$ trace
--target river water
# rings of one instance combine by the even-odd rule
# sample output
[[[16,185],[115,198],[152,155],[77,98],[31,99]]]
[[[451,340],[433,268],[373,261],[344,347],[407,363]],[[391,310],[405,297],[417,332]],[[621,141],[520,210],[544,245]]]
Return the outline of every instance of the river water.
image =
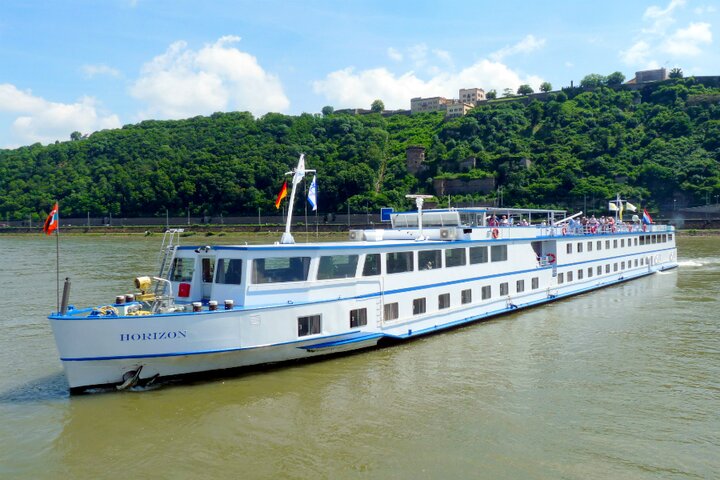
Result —
[[[314,363],[288,366],[229,378],[165,385],[150,391],[69,396],[46,315],[55,308],[55,242],[53,238],[0,236],[0,441],[0,479],[51,478],[196,478],[533,479],[681,479],[720,478],[720,238],[678,237],[681,268],[397,346]],[[78,306],[110,302],[116,294],[131,291],[134,275],[153,273],[159,237],[78,236],[61,238],[61,272],[73,280],[71,303]],[[187,243],[208,243],[204,237]]]

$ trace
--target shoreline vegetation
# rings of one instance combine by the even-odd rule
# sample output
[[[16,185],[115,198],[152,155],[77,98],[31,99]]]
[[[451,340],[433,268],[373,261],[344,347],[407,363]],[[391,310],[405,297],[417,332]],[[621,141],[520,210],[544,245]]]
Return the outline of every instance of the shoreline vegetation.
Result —
[[[175,226],[171,228],[183,228],[180,238],[211,239],[224,243],[231,239],[252,236],[256,238],[265,236],[269,242],[279,241],[284,229],[282,225],[224,226],[204,226],[192,225],[188,227],[182,226]],[[119,226],[117,227],[64,227],[60,236],[100,236],[157,237],[162,236],[166,229],[163,225],[151,227],[145,226]],[[298,243],[312,239],[329,239],[333,240],[346,239],[348,234],[348,225],[323,225],[316,232],[314,225],[306,231],[302,229],[296,229],[292,232]],[[29,236],[43,234],[42,229],[22,227],[13,227],[9,228],[0,228],[0,236],[6,235],[10,236],[14,235]],[[720,229],[685,228],[676,230],[677,236],[720,236]],[[352,225],[353,229],[371,228],[371,226],[359,225]]]

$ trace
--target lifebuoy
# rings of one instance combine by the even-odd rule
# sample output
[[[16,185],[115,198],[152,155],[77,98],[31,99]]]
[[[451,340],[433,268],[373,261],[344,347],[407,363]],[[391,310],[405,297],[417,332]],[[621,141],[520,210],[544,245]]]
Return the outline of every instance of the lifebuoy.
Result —
[[[492,233],[492,237],[495,239],[497,239],[499,235],[499,230],[497,228],[493,228]]]
[[[567,227],[563,227],[562,230],[562,235],[566,235],[567,233]]]
[[[590,228],[591,233],[593,234],[597,233],[597,226],[595,225]]]
[[[556,257],[553,253],[549,253],[548,255],[547,253],[548,263],[550,264],[555,263],[556,259]]]
[[[645,224],[644,223],[642,228],[643,232],[646,232],[647,230],[647,225]]]

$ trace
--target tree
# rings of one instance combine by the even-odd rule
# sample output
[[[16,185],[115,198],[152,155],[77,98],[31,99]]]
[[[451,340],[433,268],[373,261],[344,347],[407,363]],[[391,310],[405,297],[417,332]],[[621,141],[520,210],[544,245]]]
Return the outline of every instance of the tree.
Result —
[[[674,79],[679,79],[684,77],[683,72],[681,68],[675,67],[670,70],[669,74],[669,78]]]
[[[324,117],[332,114],[334,112],[334,108],[333,107],[328,105],[329,106],[324,106],[321,111]]]
[[[597,74],[589,74],[584,77],[581,81],[580,85],[584,88],[596,88],[601,86],[606,83],[606,79],[603,75]]]
[[[548,92],[552,91],[552,84],[546,81],[542,83],[541,84],[539,88],[541,92]]]
[[[524,95],[528,95],[534,93],[534,91],[530,85],[526,84],[523,84],[518,87],[517,94]]]
[[[612,87],[620,86],[625,80],[625,76],[621,72],[617,71],[612,73],[606,77],[606,82],[607,86]]]
[[[380,99],[376,99],[376,100],[372,102],[371,109],[372,112],[377,113],[381,113],[385,108],[384,104]]]
[[[513,96],[513,90],[510,88],[505,88],[503,91],[503,97],[508,97]]]
[[[83,138],[81,132],[77,131],[73,131],[70,135],[70,139],[73,141],[77,141]]]
[[[490,100],[491,99],[496,99],[497,97],[497,92],[494,88],[486,93],[486,99]]]

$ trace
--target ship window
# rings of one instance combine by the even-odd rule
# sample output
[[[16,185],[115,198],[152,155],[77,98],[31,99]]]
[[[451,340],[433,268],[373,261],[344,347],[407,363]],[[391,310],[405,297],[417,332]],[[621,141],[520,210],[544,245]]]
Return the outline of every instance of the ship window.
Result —
[[[638,239],[636,236],[634,240],[634,245],[637,246],[638,246]]]
[[[438,296],[438,308],[441,309],[445,309],[450,307],[450,295],[449,293],[445,293]]]
[[[241,284],[242,278],[241,274],[242,272],[242,259],[233,259],[219,258],[217,265],[217,269],[215,279],[215,283],[222,284]]]
[[[350,328],[354,328],[367,325],[367,308],[362,308],[360,309],[355,309],[350,311]]]
[[[380,274],[380,262],[381,254],[366,254],[365,259],[362,276],[372,276]]]
[[[478,247],[470,247],[470,264],[487,263],[488,261],[488,251],[486,246],[482,246]]]
[[[313,316],[298,317],[298,337],[316,334],[321,332],[321,315],[311,315]]]
[[[602,275],[602,266],[597,266],[597,275]]]
[[[643,235],[644,236],[640,236],[640,246],[645,245],[645,236]]]
[[[539,277],[533,277],[531,280],[531,287],[533,290],[539,288]]]
[[[610,240],[606,240],[605,243],[605,247],[606,249],[610,249]]]
[[[593,276],[593,268],[591,267],[590,266],[587,270],[588,278],[594,277]]]
[[[276,283],[283,282],[306,281],[310,264],[310,257],[269,257],[271,258],[257,259],[253,260],[252,277],[252,284]]]
[[[621,248],[624,248],[625,246],[625,240],[623,239],[621,239],[621,243],[620,244]]]
[[[321,256],[318,269],[317,278],[319,280],[345,278],[354,277],[357,269],[358,255],[332,255],[330,256]]]
[[[491,247],[491,262],[503,261],[507,261],[507,245],[496,245]]]
[[[429,270],[439,268],[441,267],[441,254],[440,250],[428,250],[424,251],[418,251],[418,266],[419,270]]]
[[[596,248],[598,251],[602,249],[602,241],[598,240],[597,243]]]
[[[426,312],[426,299],[424,298],[413,299],[413,315],[417,315],[422,314]]]
[[[572,243],[568,243],[566,246],[566,253],[568,254],[572,254]]]
[[[388,274],[400,273],[404,272],[413,271],[413,252],[392,252],[386,254],[386,270]]]
[[[673,237],[673,235],[672,234],[668,234],[668,240],[671,241],[672,241]]]
[[[573,280],[573,273],[572,271],[568,271],[567,274],[567,280],[568,282],[572,282]]]
[[[504,282],[500,284],[500,294],[501,296],[508,295],[509,291],[508,284],[507,282]]]
[[[618,270],[618,263],[614,263],[613,266],[613,272],[617,272]]]
[[[466,264],[466,253],[465,248],[454,248],[445,250],[445,266],[448,267],[462,266]]]
[[[391,320],[396,320],[399,316],[399,311],[398,304],[396,301],[395,303],[385,304],[384,307],[384,318],[386,321]]]
[[[618,244],[618,243],[617,239],[614,239],[613,242],[613,248],[617,248]]]
[[[562,273],[558,273],[557,279],[557,283],[559,284],[563,284],[564,282],[564,273],[560,272]]]
[[[577,251],[578,253],[582,253],[583,251],[583,244],[580,242],[578,242],[577,245]]]
[[[644,266],[645,259],[643,258],[645,257],[641,257],[640,260],[640,265],[643,266]]]
[[[212,283],[213,279],[214,261],[210,258],[201,258],[202,276],[202,281],[205,283]]]
[[[626,264],[625,261],[622,261],[621,264],[621,270],[624,270],[626,268]]]
[[[589,252],[593,250],[593,243],[592,241],[588,241],[587,244],[587,251]]]
[[[582,269],[581,269],[577,271],[577,276],[578,280],[582,280],[584,276],[584,273]]]
[[[466,289],[461,291],[461,300],[462,304],[466,304],[472,302],[472,290],[470,289]]]
[[[634,266],[637,267],[638,267],[638,259],[636,259],[638,258],[634,259]]]
[[[481,289],[481,296],[483,300],[488,299],[491,297],[491,286],[487,285],[489,286],[483,286]]]
[[[516,285],[516,289],[517,293],[520,293],[524,291],[524,280],[517,280]]]
[[[193,276],[194,270],[194,259],[190,258],[175,258],[173,261],[172,270],[170,276],[170,280],[176,282],[180,281],[183,282],[187,282],[191,281]]]
[[[610,264],[606,264],[605,267],[605,273],[610,273]]]

